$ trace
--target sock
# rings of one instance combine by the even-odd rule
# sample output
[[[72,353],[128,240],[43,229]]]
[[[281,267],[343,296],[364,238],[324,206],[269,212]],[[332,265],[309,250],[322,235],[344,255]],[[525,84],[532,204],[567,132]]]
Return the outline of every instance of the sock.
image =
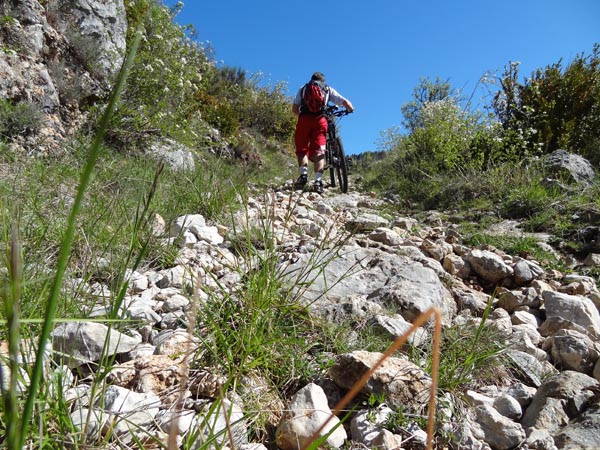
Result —
[[[322,172],[315,172],[315,181],[321,181],[322,177]]]
[[[308,170],[307,166],[301,166],[300,165],[299,170],[300,175],[306,175],[308,174]]]

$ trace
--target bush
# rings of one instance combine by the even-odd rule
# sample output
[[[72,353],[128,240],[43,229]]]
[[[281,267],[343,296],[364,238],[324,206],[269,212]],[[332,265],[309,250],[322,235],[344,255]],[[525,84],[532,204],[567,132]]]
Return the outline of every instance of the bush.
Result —
[[[414,92],[415,99],[402,107],[405,118],[405,125],[410,132],[406,135],[401,135],[396,127],[385,134],[381,146],[389,151],[384,163],[377,166],[384,171],[382,183],[405,187],[399,193],[420,191],[420,184],[427,186],[425,190],[429,192],[436,179],[450,177],[483,169],[508,158],[504,155],[502,145],[502,132],[497,121],[490,116],[477,112],[468,111],[461,106],[461,100],[458,93],[452,93],[449,83],[442,83],[438,80],[433,83],[427,80],[421,80],[421,84]],[[379,173],[373,180],[381,177]],[[406,184],[413,184],[412,188]]]
[[[562,60],[537,70],[523,84],[518,81],[518,63],[511,63],[505,69],[501,82],[501,90],[495,96],[492,105],[497,116],[512,139],[506,142],[507,145],[515,144],[515,138],[521,140],[521,156],[546,154],[561,148],[579,153],[596,163],[600,162],[598,151],[600,143],[600,44],[595,44],[591,55],[580,54],[569,64],[563,68]]]
[[[266,137],[272,137],[284,141],[289,141],[292,136],[295,129],[296,120],[291,111],[290,101],[285,95],[286,85],[283,83],[278,83],[273,88],[265,87],[255,87],[252,95],[247,103],[240,108],[241,120],[243,126],[250,128],[262,134]]]
[[[142,147],[146,140],[156,135],[172,137],[193,146],[203,146],[206,125],[216,128],[225,138],[234,137],[243,129],[250,129],[270,137],[288,141],[293,132],[295,123],[288,98],[284,95],[285,85],[279,83],[273,87],[260,87],[260,76],[249,77],[243,69],[228,66],[218,67],[212,58],[212,49],[199,44],[194,37],[194,29],[190,26],[181,26],[173,21],[183,4],[179,3],[172,8],[165,7],[156,0],[130,0],[126,5],[129,25],[128,34],[129,42],[133,39],[135,28],[139,23],[143,26],[144,38],[120,105],[115,117],[109,138],[119,147]]]
[[[34,133],[39,129],[42,119],[42,114],[39,108],[34,104],[25,102],[15,103],[5,99],[0,99],[0,137],[9,140],[20,135],[26,135]]]
[[[295,128],[295,118],[291,112],[290,100],[285,95],[286,85],[280,82],[273,87],[260,85],[262,80],[259,73],[249,78],[243,70],[226,66],[221,68],[210,69],[205,77],[202,88],[196,96],[200,104],[200,110],[205,120],[227,136],[233,135],[240,128],[248,129],[262,134],[267,138],[272,137],[287,142],[291,137]]]
[[[194,31],[189,27],[180,26],[173,20],[179,10],[179,4],[171,10],[155,0],[131,0],[126,3],[128,25],[128,44],[132,42],[138,23],[143,27],[143,38],[123,96],[123,100],[113,120],[111,137],[121,146],[141,145],[147,137],[158,134],[165,136],[183,137],[193,141],[199,139],[192,127],[195,123],[198,105],[194,95],[200,88],[204,74],[212,67],[205,49],[198,43],[187,35]]]

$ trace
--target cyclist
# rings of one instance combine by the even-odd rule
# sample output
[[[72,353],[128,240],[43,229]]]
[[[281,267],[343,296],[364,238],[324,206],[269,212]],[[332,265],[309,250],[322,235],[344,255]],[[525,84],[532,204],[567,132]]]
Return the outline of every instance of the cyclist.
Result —
[[[308,163],[310,159],[314,164],[315,180],[312,189],[320,195],[323,191],[322,176],[325,164],[325,154],[327,130],[327,121],[322,113],[311,113],[303,104],[302,100],[304,85],[298,91],[293,102],[292,109],[293,113],[298,116],[295,132],[295,144],[299,170],[299,177],[295,183],[295,189],[303,189],[308,180]],[[315,72],[310,80],[320,82],[325,88],[325,104],[330,102],[338,106],[343,106],[350,112],[354,111],[352,103],[333,88],[325,84],[325,76],[320,72]]]

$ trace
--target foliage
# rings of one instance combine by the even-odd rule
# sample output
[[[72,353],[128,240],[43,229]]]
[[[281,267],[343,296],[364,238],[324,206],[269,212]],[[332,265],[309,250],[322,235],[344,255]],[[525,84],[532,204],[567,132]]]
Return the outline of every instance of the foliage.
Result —
[[[549,181],[547,173],[534,157],[562,146],[581,153],[594,162],[598,161],[597,129],[599,91],[598,56],[599,48],[597,44],[591,56],[579,56],[563,70],[561,62],[537,71],[522,85],[518,80],[518,63],[512,63],[507,67],[492,105],[495,117],[477,112],[468,112],[460,109],[460,99],[446,82],[423,80],[415,90],[413,100],[403,107],[408,134],[401,134],[399,128],[389,129],[379,147],[386,152],[383,160],[371,162],[363,171],[365,187],[381,191],[400,206],[421,209],[460,208],[468,212],[474,208],[491,210],[500,217],[526,220],[525,225],[533,231],[546,231],[567,239],[576,237],[577,224],[569,218],[582,209],[594,209],[596,201],[590,196],[597,191],[597,182],[577,192],[565,183]]]
[[[129,145],[140,146],[152,136],[159,135],[174,138],[193,147],[201,147],[207,144],[208,126],[217,129],[225,138],[234,138],[244,129],[251,129],[268,137],[273,137],[287,142],[293,133],[294,121],[289,100],[285,95],[285,85],[280,83],[273,87],[261,86],[259,76],[248,76],[242,68],[224,66],[219,68],[212,57],[212,48],[197,41],[194,27],[178,25],[174,20],[182,6],[181,1],[172,8],[165,7],[158,0],[129,0],[126,5],[129,28],[140,22],[144,28],[144,39],[114,124],[114,128],[109,137],[112,144],[122,147]]]
[[[38,130],[41,124],[41,112],[39,108],[32,103],[24,102],[14,103],[5,99],[0,99],[0,137],[4,140],[8,140],[15,137],[31,134]]]
[[[167,219],[171,220],[180,215],[186,214],[190,211],[195,211],[203,215],[208,221],[217,221],[228,219],[229,210],[237,208],[246,189],[245,184],[246,180],[242,173],[242,169],[218,158],[208,158],[196,170],[184,172],[168,171],[161,181],[161,189],[157,194],[157,204]]]
[[[414,141],[415,150],[422,161],[422,170],[428,174],[439,173],[444,173],[457,168],[465,168],[470,167],[479,168],[481,164],[474,155],[469,153],[469,145],[472,139],[472,133],[476,126],[476,116],[463,114],[456,99],[445,98],[447,99],[425,103],[420,112],[422,124],[411,136],[410,140]]]
[[[136,26],[141,25],[144,33],[143,40],[125,91],[123,101],[118,110],[113,123],[113,130],[109,138],[117,143],[141,144],[146,137],[158,134],[163,136],[176,137],[189,142],[197,142],[199,138],[194,129],[199,118],[196,104],[192,101],[201,84],[204,75],[211,65],[205,49],[196,41],[188,36],[189,27],[182,27],[173,21],[181,6],[177,5],[171,10],[155,0],[130,0],[125,3],[128,22],[128,43],[130,43]]]
[[[522,257],[530,257],[536,260],[544,262],[544,267],[555,266],[558,262],[555,255],[539,246],[537,237],[528,236],[493,235],[482,232],[476,232],[466,237],[463,242],[466,245],[472,247],[479,247],[490,246],[501,250],[511,255],[519,255]]]
[[[303,366],[306,360],[295,356],[306,354],[312,345],[302,335],[312,329],[307,310],[283,295],[283,279],[277,271],[277,261],[270,256],[268,250],[261,255],[252,244],[246,247],[248,261],[255,259],[240,285],[233,294],[219,298],[223,292],[212,293],[207,307],[200,310],[200,319],[212,334],[204,338],[206,343],[202,351],[207,353],[201,359],[219,367],[224,364],[223,369],[230,371],[229,376],[235,379],[254,370],[260,369],[261,373],[269,375],[269,379],[282,386],[288,380],[291,371],[305,376]],[[260,245],[270,245],[267,241]]]
[[[76,25],[70,25],[65,31],[65,36],[69,43],[70,50],[75,58],[76,62],[77,71],[79,71],[83,68],[95,77],[99,76],[100,72],[98,60],[101,55],[100,49],[96,40],[94,37],[83,35]],[[65,11],[62,11],[61,14],[70,13],[69,8]]]
[[[204,87],[198,94],[198,99],[205,108],[205,117],[208,122],[217,127],[227,135],[234,134],[239,127],[253,130],[262,134],[266,137],[271,137],[284,141],[288,140],[292,135],[295,125],[295,119],[291,111],[289,99],[285,95],[286,83],[277,83],[274,87],[261,86],[262,80],[260,74],[249,77],[242,69],[226,67],[212,68],[207,75]]]
[[[288,142],[293,134],[295,127],[296,120],[292,113],[289,104],[289,99],[285,96],[286,85],[283,83],[277,83],[273,88],[256,86],[252,91],[250,101],[246,104],[242,104],[240,110],[241,122],[243,126],[257,131],[267,137],[271,137],[279,140],[283,142]]]
[[[21,376],[19,365],[21,340],[19,330],[21,326],[20,308],[23,265],[18,230],[12,226],[6,265],[9,269],[8,281],[3,286],[1,297],[4,307],[11,363],[10,368],[11,388],[2,394],[6,418],[6,444],[9,449],[22,449],[29,437],[29,431],[34,410],[38,408],[45,365],[45,355],[50,336],[61,301],[63,281],[66,275],[77,226],[77,219],[82,209],[86,191],[90,184],[92,174],[100,152],[102,140],[117,102],[121,93],[141,36],[138,32],[118,78],[105,111],[100,121],[96,136],[87,153],[77,188],[61,238],[55,269],[51,277],[52,283],[48,290],[43,289],[37,295],[47,295],[47,299],[43,306],[43,319],[36,346],[31,348],[35,355],[31,374],[26,383],[23,407],[18,406],[18,383]],[[141,222],[137,222],[133,234],[134,241]],[[143,217],[145,210],[135,217]],[[117,304],[114,311],[119,310]]]
[[[600,44],[595,44],[591,55],[580,54],[564,68],[561,60],[542,69],[537,69],[523,84],[518,81],[518,63],[510,63],[505,69],[501,82],[501,89],[493,99],[493,108],[508,135],[512,137],[512,141],[521,141],[523,147],[520,152],[521,156],[546,154],[560,148],[578,153],[596,163],[600,161],[598,151],[600,140]]]
[[[193,29],[173,24],[180,4],[169,10],[154,0],[127,0],[129,43],[133,42],[132,28],[142,24],[145,38],[109,132],[111,148],[95,143],[71,144],[61,162],[19,160],[0,142],[1,164],[10,163],[11,170],[0,178],[0,244],[5,258],[0,276],[1,317],[7,325],[0,332],[10,342],[11,361],[18,361],[17,344],[40,333],[40,324],[58,317],[83,318],[96,300],[69,283],[58,293],[51,281],[67,272],[81,279],[108,282],[120,293],[127,271],[143,263],[158,269],[175,263],[177,250],[151,234],[149,227],[153,212],[162,215],[167,223],[191,210],[221,224],[234,217],[249,195],[248,186],[275,167],[280,172],[287,156],[282,151],[294,130],[284,83],[264,88],[260,75],[249,76],[243,69],[216,65],[209,49],[193,40]],[[545,174],[534,160],[523,158],[567,141],[591,149],[598,135],[583,133],[596,125],[597,105],[572,107],[585,116],[582,122],[557,113],[551,96],[597,96],[597,46],[591,58],[580,57],[562,73],[560,65],[541,71],[523,86],[518,85],[516,68],[508,74],[505,93],[513,92],[503,111],[501,97],[497,97],[499,122],[478,112],[466,111],[448,82],[423,80],[415,90],[413,100],[402,108],[408,135],[401,135],[398,128],[390,129],[381,143],[387,153],[370,153],[359,159],[368,166],[367,183],[385,192],[399,194],[407,206],[425,208],[483,208],[499,216],[526,219],[531,230],[548,229],[567,237],[577,225],[571,219],[582,211],[600,209],[598,182],[575,194],[545,182]],[[298,293],[312,283],[309,275],[337,256],[342,242],[324,239],[329,243],[316,251],[318,256],[292,277],[284,277],[277,246],[285,242],[284,236],[272,235],[273,220],[285,220],[267,209],[257,222],[246,228],[233,230],[229,240],[241,283],[233,289],[215,280],[206,287],[206,301],[193,330],[202,341],[197,360],[220,367],[228,376],[228,389],[237,390],[245,378],[258,373],[272,391],[286,390],[323,372],[331,362],[329,353],[359,348],[381,352],[389,343],[363,322],[338,326],[318,321],[296,302]],[[487,311],[483,318],[444,328],[439,389],[456,394],[474,385],[496,381],[495,365],[501,361],[503,346],[493,327],[487,325]],[[156,135],[171,136],[198,148],[205,146],[206,127],[214,127],[232,143],[252,152],[267,150],[265,171],[244,161],[242,167],[206,154],[194,170],[175,172],[135,153],[126,158],[118,150]],[[56,448],[60,437],[76,435],[62,393],[59,371],[42,380],[33,407],[41,421],[28,421],[43,448]],[[26,134],[38,127],[35,106],[0,101],[0,134],[5,138]],[[526,238],[491,237],[476,230],[466,241],[471,245],[492,245],[512,253],[529,254],[539,260],[552,258]],[[16,383],[28,380],[14,376],[0,416],[0,427],[14,433],[20,423]],[[412,348],[412,355],[420,365],[431,366],[430,350]],[[388,426],[400,426],[412,418],[399,409]],[[258,398],[249,410],[266,411],[265,398]],[[555,117],[560,137],[551,133],[550,110]],[[109,308],[118,310],[121,294],[107,301]],[[84,57],[93,60],[93,48],[84,48]],[[15,449],[22,436],[8,436]],[[92,382],[101,390],[104,381],[100,376]],[[254,426],[267,427],[264,419],[255,419]],[[565,100],[560,109],[566,112],[570,107]],[[89,160],[86,149],[91,147],[94,158]],[[532,105],[544,111],[538,118]]]
[[[405,125],[409,130],[408,135],[402,135],[398,128],[391,129],[381,137],[380,147],[388,151],[384,162],[374,164],[371,173],[367,178],[367,185],[377,184],[388,187],[390,191],[396,190],[401,196],[407,191],[413,191],[415,197],[419,197],[421,188],[431,193],[432,184],[448,176],[477,171],[489,166],[500,159],[501,152],[498,148],[499,132],[497,124],[490,116],[465,110],[461,106],[461,99],[459,93],[452,93],[449,83],[424,79],[413,93],[414,99],[403,107],[405,118]]]
[[[504,364],[502,357],[505,347],[501,331],[489,324],[487,320],[492,308],[492,300],[491,298],[482,317],[470,320],[462,324],[456,323],[442,328],[438,385],[440,391],[455,394],[469,388],[473,388],[479,385],[499,382],[502,375],[498,373],[498,368]],[[430,370],[432,362],[430,348],[418,349],[412,348],[411,357],[419,364],[424,357],[426,370]]]
[[[259,373],[270,392],[262,392],[255,400],[255,425],[260,429],[254,431],[261,434],[270,416],[276,415],[276,411],[271,411],[272,392],[286,392],[322,373],[331,362],[322,356],[323,350],[340,345],[340,332],[332,330],[329,323],[319,321],[309,313],[308,305],[299,302],[299,296],[331,260],[339,256],[339,251],[346,237],[344,233],[323,239],[322,247],[317,247],[305,267],[291,272],[279,257],[284,238],[273,233],[275,220],[289,221],[296,206],[292,205],[283,217],[276,215],[265,195],[266,206],[257,219],[244,210],[237,213],[244,225],[234,225],[228,238],[236,258],[230,268],[239,272],[240,282],[233,288],[221,285],[218,280],[214,280],[215,286],[203,289],[208,299],[198,312],[200,347],[195,359],[216,368],[227,375],[227,386],[233,389],[244,384],[245,379]]]
[[[403,433],[408,434],[407,430],[416,425],[421,429],[426,429],[427,421],[425,417],[409,413],[402,408],[396,408],[387,418],[383,425],[384,428],[395,434],[402,435]]]
[[[441,81],[438,77],[434,82],[428,78],[421,78],[418,85],[413,90],[412,100],[403,105],[401,109],[404,119],[403,124],[407,130],[411,133],[420,128],[424,128],[424,123],[422,115],[423,108],[428,104],[443,101],[452,98],[452,89],[449,81]]]

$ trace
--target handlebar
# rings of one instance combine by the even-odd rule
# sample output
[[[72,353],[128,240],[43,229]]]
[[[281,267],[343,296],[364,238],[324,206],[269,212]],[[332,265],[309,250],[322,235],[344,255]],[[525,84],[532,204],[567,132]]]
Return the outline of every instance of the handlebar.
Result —
[[[342,108],[335,105],[331,105],[333,106],[326,106],[324,110],[324,114],[327,115],[333,115],[331,116],[341,117],[352,113],[348,110],[346,108]]]

